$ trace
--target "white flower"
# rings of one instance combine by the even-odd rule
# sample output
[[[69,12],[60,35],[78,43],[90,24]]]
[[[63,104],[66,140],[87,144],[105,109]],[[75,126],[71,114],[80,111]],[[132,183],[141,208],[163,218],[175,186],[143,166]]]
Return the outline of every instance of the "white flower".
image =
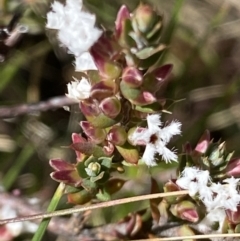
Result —
[[[177,155],[172,151],[167,148],[166,145],[169,142],[173,135],[181,134],[180,126],[181,128],[181,123],[177,121],[174,121],[165,127],[161,128],[162,124],[160,121],[160,115],[156,114],[148,115],[147,118],[148,129],[144,128],[137,128],[134,133],[130,137],[130,139],[134,145],[146,145],[145,151],[141,159],[149,166],[153,166],[157,164],[154,157],[156,153],[157,154],[161,155],[166,162],[167,163],[173,161],[177,161]]]
[[[205,196],[205,191],[209,197],[208,187],[208,183],[210,180],[209,172],[200,170],[194,167],[185,167],[180,178],[176,181],[176,184],[180,187],[189,191],[189,195],[192,196],[196,195],[196,193],[200,192],[200,195],[204,194]]]
[[[89,98],[90,94],[91,86],[87,79],[83,77],[80,81],[74,78],[75,81],[73,81],[67,85],[68,89],[68,94],[66,94],[66,96],[77,101],[78,103],[81,99],[82,100]]]
[[[95,27],[95,23],[96,19],[95,15],[89,13],[83,10],[83,5],[81,0],[67,0],[65,6],[60,3],[55,1],[52,5],[52,11],[47,14],[47,21],[46,28],[58,29],[58,37],[60,41],[63,45],[67,47],[70,52],[75,55],[76,59],[80,57],[84,53],[88,51],[99,38],[103,32],[101,30]],[[92,65],[90,64],[88,69],[90,69]],[[87,68],[85,63],[84,69]]]

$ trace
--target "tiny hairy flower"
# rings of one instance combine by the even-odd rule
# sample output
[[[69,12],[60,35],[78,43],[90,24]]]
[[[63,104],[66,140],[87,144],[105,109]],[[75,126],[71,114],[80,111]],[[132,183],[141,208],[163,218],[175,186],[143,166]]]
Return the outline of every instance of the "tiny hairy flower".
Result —
[[[138,128],[133,132],[129,138],[134,145],[146,145],[145,151],[141,159],[149,166],[156,166],[155,154],[160,154],[166,163],[173,161],[177,161],[178,157],[175,152],[168,149],[166,145],[174,135],[177,135],[181,133],[180,126],[181,128],[181,123],[177,121],[171,122],[168,126],[161,128],[162,123],[160,121],[160,115],[158,114],[147,115],[147,120],[148,128]]]
[[[69,52],[75,55],[76,59],[76,69],[83,71],[87,69],[97,69],[90,54],[87,56],[80,56],[83,54],[89,51],[89,50],[102,34],[101,30],[95,27],[95,23],[96,19],[95,15],[83,10],[83,5],[81,0],[67,0],[65,6],[59,2],[55,1],[52,5],[52,11],[47,14],[47,22],[46,27],[52,29],[58,30],[58,38],[62,45],[68,48]],[[84,59],[88,61],[84,63]]]
[[[71,81],[73,82],[67,84],[68,92],[69,93],[65,95],[70,98],[76,100],[74,101],[78,102],[85,99],[89,98],[90,94],[91,86],[87,79],[83,77],[81,80],[78,80],[74,78],[75,81]]]
[[[194,167],[185,167],[180,178],[176,181],[176,184],[181,188],[189,190],[189,194],[190,196],[194,196],[196,193],[201,191],[202,190],[206,190],[208,182],[210,181],[210,176],[208,171],[203,171],[198,169]]]

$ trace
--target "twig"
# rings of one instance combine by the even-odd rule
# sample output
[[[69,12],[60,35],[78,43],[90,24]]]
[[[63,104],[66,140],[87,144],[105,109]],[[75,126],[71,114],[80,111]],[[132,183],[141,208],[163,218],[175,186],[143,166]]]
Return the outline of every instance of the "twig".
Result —
[[[50,99],[46,101],[42,101],[37,103],[31,104],[25,104],[9,107],[0,107],[0,118],[10,118],[26,114],[38,111],[46,111],[51,109],[60,108],[64,106],[66,106],[76,104],[76,102],[65,96],[58,96],[60,97],[55,97]]]
[[[182,191],[178,191],[166,193],[160,193],[145,195],[127,198],[109,201],[91,205],[89,206],[80,207],[67,209],[55,211],[53,212],[36,214],[23,217],[14,218],[10,219],[0,220],[0,225],[6,224],[9,223],[27,221],[38,219],[50,218],[58,216],[62,216],[77,213],[96,209],[108,207],[133,202],[151,199],[162,198],[160,197],[176,196],[189,194],[188,193],[187,189]]]

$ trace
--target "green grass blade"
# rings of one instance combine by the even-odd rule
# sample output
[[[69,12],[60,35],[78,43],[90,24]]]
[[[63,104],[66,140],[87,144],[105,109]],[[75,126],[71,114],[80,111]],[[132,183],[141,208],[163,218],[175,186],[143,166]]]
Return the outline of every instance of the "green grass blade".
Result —
[[[47,210],[49,212],[55,211],[60,200],[63,194],[65,186],[65,184],[61,183],[60,183],[54,194],[50,203]],[[34,235],[32,239],[32,241],[40,241],[42,238],[47,228],[50,221],[50,218],[46,218],[48,219],[43,219],[38,228],[38,229]]]
[[[9,171],[4,176],[2,181],[3,185],[6,190],[9,190],[18,176],[22,169],[30,159],[34,153],[35,151],[34,147],[30,145],[26,145],[22,150],[18,157]]]

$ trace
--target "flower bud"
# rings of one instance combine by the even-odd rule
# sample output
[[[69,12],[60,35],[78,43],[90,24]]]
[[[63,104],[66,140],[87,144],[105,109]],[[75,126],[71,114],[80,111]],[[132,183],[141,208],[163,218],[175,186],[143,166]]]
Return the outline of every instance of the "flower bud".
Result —
[[[95,63],[97,67],[100,72],[100,74],[102,77],[102,78],[107,80],[110,79],[115,79],[119,77],[121,73],[121,68],[116,62],[112,61],[110,61],[101,56],[96,50],[92,49],[91,52],[91,56],[92,54]]]
[[[117,117],[121,110],[121,104],[119,100],[114,95],[113,97],[109,97],[102,100],[99,106],[101,110],[104,114],[105,115],[110,118],[114,118]]]
[[[169,76],[172,70],[173,66],[172,64],[167,64],[165,65],[164,65],[153,70],[152,73],[158,81],[160,83],[167,79]]]
[[[99,109],[97,100],[96,102],[88,101],[82,101],[79,106],[81,111],[84,115],[86,118],[99,115],[102,112]]]
[[[155,102],[156,102],[156,98],[154,97],[152,93],[139,89],[134,88],[130,88],[128,84],[127,84],[123,81],[121,81],[120,86],[121,91],[124,97],[129,100],[132,104],[142,106],[151,104]]]
[[[101,100],[107,97],[113,96],[117,91],[117,87],[116,83],[111,80],[112,81],[101,81],[97,83],[92,87],[90,95],[93,99]]]
[[[142,74],[137,68],[133,67],[128,67],[123,70],[122,79],[130,88],[134,88],[138,87],[142,84],[143,80],[143,76]]]
[[[51,159],[49,162],[50,166],[55,170],[57,171],[64,170],[74,170],[75,166],[72,164],[65,161],[61,159]]]
[[[119,38],[122,32],[123,28],[123,24],[125,20],[130,18],[130,13],[128,9],[124,4],[120,9],[117,15],[117,18],[115,22],[116,37]]]
[[[73,143],[85,143],[86,141],[87,140],[80,135],[76,133],[73,133],[72,135],[72,139]],[[85,159],[85,154],[82,153],[78,151],[75,151],[77,157],[77,161],[79,162],[83,161],[84,157]]]
[[[112,194],[120,190],[126,181],[122,179],[118,178],[112,178],[114,179],[110,179],[105,185],[105,188],[108,193],[111,194]]]
[[[173,205],[172,204],[170,210],[173,215],[177,217],[183,219],[181,220],[186,220],[190,222],[194,223],[198,222],[199,218],[199,216],[197,208],[195,204],[189,201],[183,201]]]
[[[114,144],[115,145],[121,146],[122,145],[126,142],[127,138],[127,134],[125,130],[122,126],[114,126],[114,127],[109,130],[111,131],[109,131],[107,136],[108,140]]]
[[[85,170],[88,176],[93,177],[95,177],[100,173],[101,169],[101,165],[97,162],[91,162]]]
[[[85,102],[80,102],[80,108],[82,112],[85,116],[88,121],[95,127],[102,128],[106,128],[111,126],[120,121],[118,120],[116,120],[109,117],[104,114],[99,107],[99,103],[97,102],[92,103],[83,101]],[[116,112],[116,109],[115,110]],[[107,113],[107,110],[106,111]]]
[[[131,32],[133,32],[132,24],[131,20],[130,13],[126,6],[122,6],[119,11],[117,17],[115,24],[115,37],[117,40],[120,46],[124,48],[129,48],[134,47],[136,46],[135,42],[131,36],[130,35]]]
[[[55,181],[62,182],[69,185],[78,186],[81,180],[81,178],[78,174],[77,169],[76,171],[75,165],[72,164],[60,159],[51,159],[49,163],[50,163],[50,167],[51,165],[55,171],[50,174],[51,178],[55,180]]]
[[[197,147],[196,145],[195,150],[197,153],[204,154],[207,150],[209,146],[210,140],[210,134],[208,130],[207,129],[201,137],[197,144]]]
[[[240,158],[235,158],[231,160],[228,164],[226,170],[227,175],[235,177],[240,177]]]
[[[55,181],[62,182],[66,184],[71,185],[77,187],[79,186],[81,181],[81,177],[78,174],[77,170],[75,169],[71,170],[62,170],[53,172],[50,174],[51,178],[55,180]]]
[[[180,189],[180,188],[174,181],[170,180],[164,185],[163,189],[164,191],[165,192],[170,192],[179,191]],[[180,197],[183,197],[181,196],[176,198],[175,196],[168,196],[170,197],[165,197],[165,201],[166,199],[169,204],[176,203]]]
[[[138,30],[143,33],[145,33],[152,29],[154,25],[158,20],[158,17],[156,13],[150,5],[144,4],[140,4],[136,10],[135,9],[134,15],[133,17],[137,24]]]
[[[82,121],[81,120],[80,125],[85,133],[95,144],[99,144],[103,142],[105,139],[107,135],[106,131],[104,129],[95,127],[90,123],[87,121]]]
[[[84,204],[90,201],[92,197],[91,198],[91,194],[84,189],[79,192],[73,193],[68,193],[67,197],[68,203],[70,203],[80,205]]]

